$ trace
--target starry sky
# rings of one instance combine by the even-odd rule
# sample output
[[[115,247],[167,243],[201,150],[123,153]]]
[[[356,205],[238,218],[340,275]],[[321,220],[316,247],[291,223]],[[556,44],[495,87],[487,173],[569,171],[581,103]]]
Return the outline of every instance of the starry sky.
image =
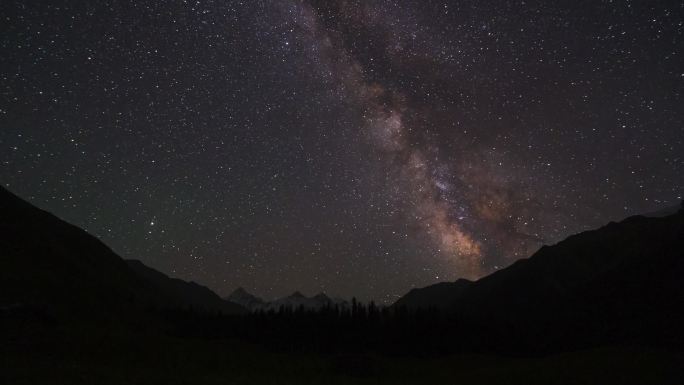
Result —
[[[411,288],[463,277],[477,279],[572,234],[629,216],[678,204],[684,189],[684,1],[484,1],[382,0],[108,1],[6,1],[0,2],[0,182],[17,194],[96,235],[124,258],[134,258],[173,276],[202,283],[224,296],[239,286],[268,299],[298,291],[391,302]]]

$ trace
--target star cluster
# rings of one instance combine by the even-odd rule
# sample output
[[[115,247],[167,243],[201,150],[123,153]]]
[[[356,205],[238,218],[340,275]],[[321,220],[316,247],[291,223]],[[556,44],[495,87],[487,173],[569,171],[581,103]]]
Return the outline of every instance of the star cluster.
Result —
[[[390,302],[411,288],[461,277],[478,278],[531,254],[540,246],[612,220],[677,204],[684,188],[684,6],[681,2],[581,1],[570,5],[560,1],[334,1],[312,0],[222,1],[199,0],[83,3],[7,1],[0,5],[3,23],[0,38],[0,181],[18,194],[96,235],[125,258],[136,258],[168,274],[202,283],[224,295],[239,286],[270,299],[297,290]]]

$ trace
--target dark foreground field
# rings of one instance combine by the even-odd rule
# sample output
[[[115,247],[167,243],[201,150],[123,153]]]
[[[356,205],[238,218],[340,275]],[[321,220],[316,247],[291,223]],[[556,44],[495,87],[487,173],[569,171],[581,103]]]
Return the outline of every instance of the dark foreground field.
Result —
[[[189,339],[160,336],[133,336],[124,334],[91,337],[84,341],[68,340],[48,340],[28,346],[3,345],[1,382],[5,384],[291,384],[591,384],[680,384],[684,375],[684,355],[656,349],[604,348],[558,354],[544,357],[517,358],[491,355],[461,354],[435,358],[414,358],[373,355],[347,355],[276,352],[238,341]]]

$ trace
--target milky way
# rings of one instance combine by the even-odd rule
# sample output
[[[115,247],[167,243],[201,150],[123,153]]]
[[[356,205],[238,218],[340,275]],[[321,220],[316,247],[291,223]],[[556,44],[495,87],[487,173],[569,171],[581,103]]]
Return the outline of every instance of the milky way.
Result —
[[[359,128],[367,133],[368,139],[386,156],[382,160],[391,162],[394,169],[387,183],[400,189],[401,206],[411,214],[409,219],[419,225],[436,243],[438,253],[449,260],[458,275],[475,279],[488,271],[480,240],[485,233],[498,247],[509,252],[516,251],[515,255],[525,255],[540,244],[539,237],[517,232],[521,218],[514,208],[521,203],[515,201],[516,187],[505,181],[498,183],[484,170],[475,176],[458,161],[440,159],[439,149],[421,136],[426,132],[425,124],[416,123],[414,127],[404,124],[405,116],[415,115],[428,121],[435,111],[445,106],[434,105],[415,108],[400,86],[388,86],[378,79],[350,52],[338,31],[347,28],[362,39],[368,38],[358,29],[367,29],[384,37],[370,55],[370,63],[379,58],[387,63],[387,71],[402,71],[401,64],[402,42],[411,39],[415,40],[419,30],[417,26],[411,27],[411,21],[393,15],[396,5],[380,2],[352,3],[342,2],[332,7],[333,20],[341,20],[349,24],[323,26],[315,8],[306,3],[286,3],[286,12],[294,15],[295,22],[315,47],[316,61],[337,78],[344,98],[351,99],[353,106],[363,118],[364,125]],[[439,66],[432,56],[436,48],[432,46],[427,53],[418,53],[421,61],[430,61],[432,66]],[[449,179],[451,175],[462,188],[454,190]],[[472,215],[476,220],[469,224],[463,220]],[[484,227],[493,224],[496,231],[487,231]],[[506,227],[496,225],[510,219]],[[425,42],[429,48],[436,42]],[[397,24],[409,28],[396,28]],[[425,101],[425,95],[420,95],[421,100]]]
[[[494,2],[472,1],[199,1],[187,2],[99,2],[89,5],[2,2],[3,32],[1,36],[0,181],[12,191],[96,235],[125,258],[136,258],[170,275],[200,282],[224,295],[239,286],[269,299],[299,290],[390,302],[411,288],[463,277],[474,279],[501,268],[571,234],[628,216],[678,204],[684,187],[683,5],[679,2],[586,1],[571,6],[557,1]]]

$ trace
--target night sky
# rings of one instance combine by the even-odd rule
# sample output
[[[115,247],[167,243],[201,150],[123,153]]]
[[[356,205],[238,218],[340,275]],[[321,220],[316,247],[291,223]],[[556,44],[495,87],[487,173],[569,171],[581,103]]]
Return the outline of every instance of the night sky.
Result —
[[[225,296],[238,286],[269,299],[299,291],[390,302],[413,287],[488,274],[574,233],[629,216],[677,204],[684,192],[684,1],[347,1],[339,0],[70,2],[9,1],[0,2],[0,182],[18,195],[99,237],[124,258],[135,258],[170,275],[199,282]]]

